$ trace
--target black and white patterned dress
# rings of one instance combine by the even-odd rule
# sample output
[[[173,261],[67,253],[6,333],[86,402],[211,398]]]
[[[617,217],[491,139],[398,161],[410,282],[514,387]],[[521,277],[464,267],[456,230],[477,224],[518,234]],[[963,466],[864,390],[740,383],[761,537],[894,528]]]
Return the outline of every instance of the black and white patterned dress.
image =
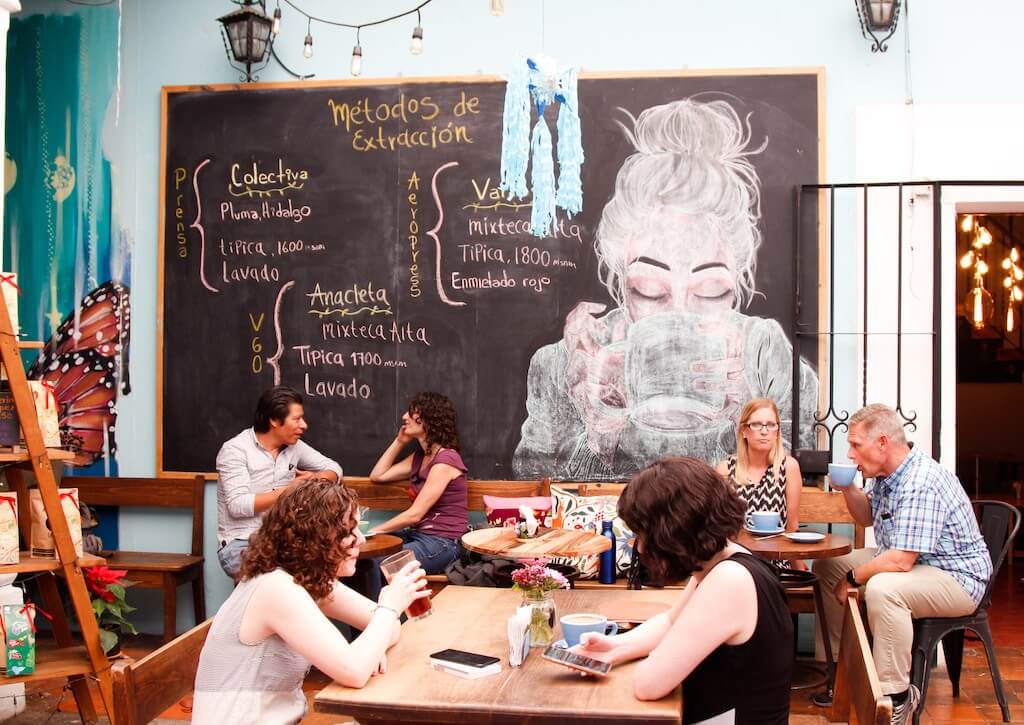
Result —
[[[776,481],[770,464],[757,484],[741,485],[736,478],[737,459],[734,455],[727,458],[727,469],[729,477],[733,482],[737,492],[747,505],[747,511],[779,511],[781,524],[784,528],[787,523],[786,477],[785,460],[780,468],[779,477]]]

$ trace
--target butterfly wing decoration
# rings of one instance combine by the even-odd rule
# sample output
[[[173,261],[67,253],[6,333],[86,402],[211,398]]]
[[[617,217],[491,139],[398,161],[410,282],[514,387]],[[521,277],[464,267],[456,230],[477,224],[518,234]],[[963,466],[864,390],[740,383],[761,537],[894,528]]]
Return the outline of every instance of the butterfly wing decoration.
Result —
[[[129,289],[120,283],[108,282],[91,291],[83,300],[77,316],[73,311],[60,325],[28,372],[28,378],[42,380],[53,387],[57,403],[62,445],[76,453],[75,464],[88,466],[108,452],[112,457],[116,451],[115,433],[116,401],[119,391],[127,395],[130,391],[128,372],[128,346],[130,331],[130,312]]]

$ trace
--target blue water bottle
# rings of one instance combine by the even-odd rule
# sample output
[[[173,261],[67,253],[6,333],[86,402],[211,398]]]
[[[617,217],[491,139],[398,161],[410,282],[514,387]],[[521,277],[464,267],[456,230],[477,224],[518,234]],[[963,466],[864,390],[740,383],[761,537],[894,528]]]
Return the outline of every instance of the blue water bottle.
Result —
[[[601,535],[610,539],[611,543],[610,549],[601,553],[600,558],[599,581],[603,584],[614,584],[616,577],[616,567],[615,563],[616,549],[616,539],[612,527],[613,521],[603,521]]]

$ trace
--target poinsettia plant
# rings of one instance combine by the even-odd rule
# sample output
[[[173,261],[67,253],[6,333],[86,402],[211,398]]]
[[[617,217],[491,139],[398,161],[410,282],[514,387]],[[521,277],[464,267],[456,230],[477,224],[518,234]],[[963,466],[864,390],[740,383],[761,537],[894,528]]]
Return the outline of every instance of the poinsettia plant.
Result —
[[[116,646],[121,632],[138,634],[136,628],[125,618],[126,614],[135,610],[125,599],[126,588],[136,583],[122,578],[128,571],[112,569],[105,566],[84,567],[85,582],[92,595],[92,607],[100,628],[100,638],[104,651],[108,652]]]

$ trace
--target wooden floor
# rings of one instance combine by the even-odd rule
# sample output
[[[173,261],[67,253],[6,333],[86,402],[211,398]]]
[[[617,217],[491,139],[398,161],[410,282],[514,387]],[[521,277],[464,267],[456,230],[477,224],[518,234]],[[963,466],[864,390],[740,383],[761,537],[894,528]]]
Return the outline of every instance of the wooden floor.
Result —
[[[1012,723],[1024,723],[1024,580],[1024,559],[1019,559],[1013,567],[1005,564],[997,583],[990,614],[999,663],[1011,710]],[[1001,723],[1001,716],[980,642],[967,640],[965,648],[960,697],[954,701],[950,683],[943,668],[933,670],[927,701],[921,721],[922,725],[943,725],[955,723]],[[28,709],[13,722],[30,724],[47,722],[52,724],[79,722],[74,702],[68,692],[61,698],[63,682],[33,682],[28,687]],[[810,692],[793,691],[790,723],[806,725],[826,725],[825,711],[809,703]],[[157,637],[141,636],[127,646],[127,653],[137,658],[159,645]],[[326,677],[315,671],[307,678],[305,689],[310,698],[310,709],[312,713],[312,695],[327,684]],[[180,704],[163,713],[158,723],[189,720],[189,710]],[[304,725],[335,725],[345,721],[342,717],[311,714],[303,721]]]

